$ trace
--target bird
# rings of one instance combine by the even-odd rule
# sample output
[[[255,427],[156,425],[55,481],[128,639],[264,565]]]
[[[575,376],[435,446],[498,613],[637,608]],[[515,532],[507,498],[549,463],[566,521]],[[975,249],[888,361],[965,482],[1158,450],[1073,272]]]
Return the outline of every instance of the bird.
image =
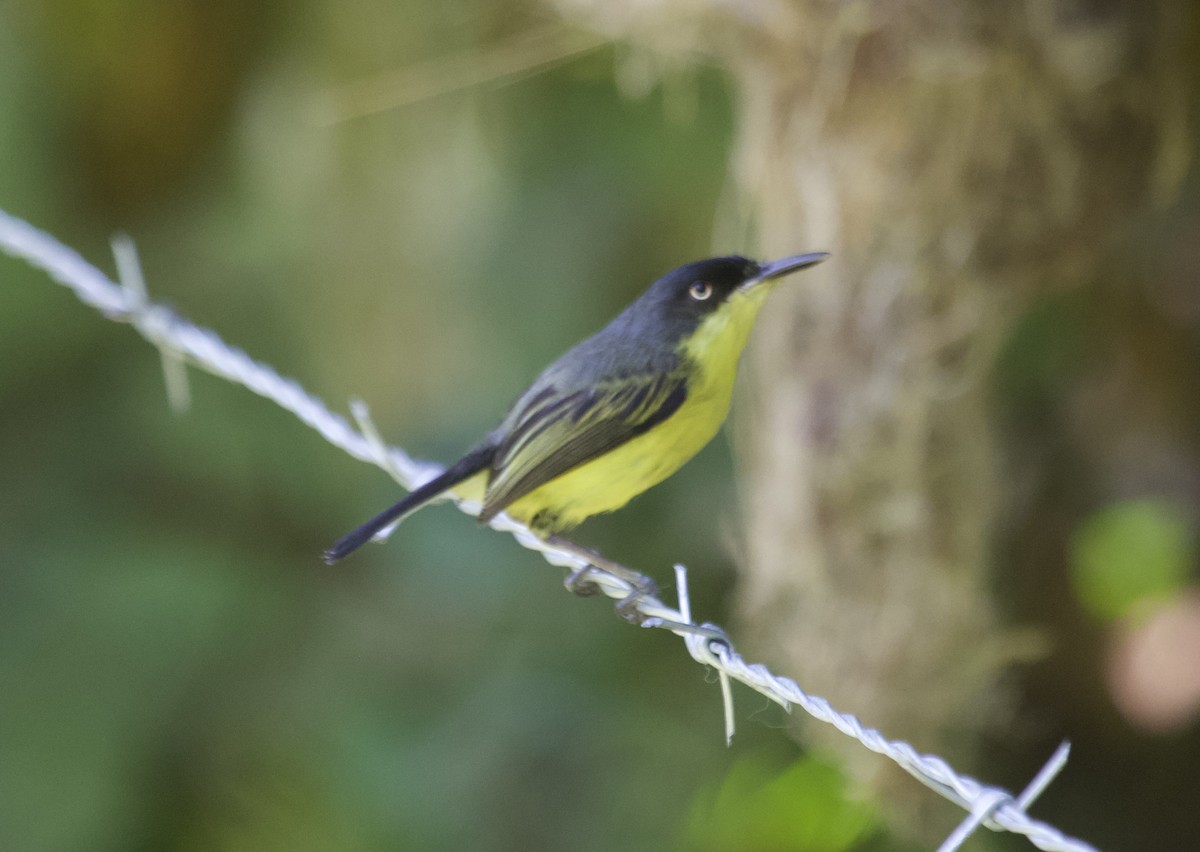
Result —
[[[714,437],[728,414],[739,359],[759,312],[773,286],[785,276],[826,260],[827,252],[813,252],[761,263],[736,255],[709,258],[682,265],[659,278],[600,331],[580,342],[549,365],[517,399],[499,425],[451,466],[339,540],[322,555],[331,565],[429,502],[449,495],[480,503],[479,522],[487,523],[503,510],[544,540],[554,540],[590,517],[615,510],[676,472]]]

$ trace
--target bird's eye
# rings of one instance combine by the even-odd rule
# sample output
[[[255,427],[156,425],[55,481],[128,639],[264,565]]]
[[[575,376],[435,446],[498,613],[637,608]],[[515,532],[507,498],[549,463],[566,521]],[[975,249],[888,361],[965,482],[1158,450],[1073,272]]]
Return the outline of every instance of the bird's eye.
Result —
[[[704,281],[697,281],[692,284],[689,289],[689,295],[694,299],[698,301],[703,301],[709,299],[713,293],[713,287],[711,283]]]

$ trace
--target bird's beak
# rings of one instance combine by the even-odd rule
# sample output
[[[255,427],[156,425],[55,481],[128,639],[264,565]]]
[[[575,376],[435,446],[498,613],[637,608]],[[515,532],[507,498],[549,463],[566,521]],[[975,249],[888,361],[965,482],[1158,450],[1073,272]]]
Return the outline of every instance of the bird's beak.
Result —
[[[739,289],[746,290],[753,288],[764,282],[776,279],[802,269],[810,267],[826,260],[830,255],[826,252],[815,252],[788,257],[774,261],[760,264],[758,274],[744,282]]]

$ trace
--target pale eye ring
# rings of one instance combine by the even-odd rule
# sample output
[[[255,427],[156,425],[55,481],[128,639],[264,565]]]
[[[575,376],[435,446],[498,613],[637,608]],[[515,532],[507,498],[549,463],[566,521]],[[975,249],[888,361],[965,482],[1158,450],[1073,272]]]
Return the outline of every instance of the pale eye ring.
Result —
[[[704,301],[710,298],[713,293],[713,285],[706,281],[696,281],[689,288],[689,295],[695,300],[700,301]]]

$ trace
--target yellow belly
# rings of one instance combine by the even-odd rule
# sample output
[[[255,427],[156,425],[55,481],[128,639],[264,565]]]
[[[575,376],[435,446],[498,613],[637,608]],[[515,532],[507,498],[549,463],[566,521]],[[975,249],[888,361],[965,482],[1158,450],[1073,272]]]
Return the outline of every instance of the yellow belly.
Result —
[[[675,414],[659,425],[613,450],[557,477],[517,500],[506,509],[509,514],[526,524],[555,532],[572,528],[591,516],[612,511],[621,507],[634,497],[670,476],[707,444],[717,432],[728,410],[729,398],[727,394],[724,399],[709,398],[696,400],[689,398]]]

